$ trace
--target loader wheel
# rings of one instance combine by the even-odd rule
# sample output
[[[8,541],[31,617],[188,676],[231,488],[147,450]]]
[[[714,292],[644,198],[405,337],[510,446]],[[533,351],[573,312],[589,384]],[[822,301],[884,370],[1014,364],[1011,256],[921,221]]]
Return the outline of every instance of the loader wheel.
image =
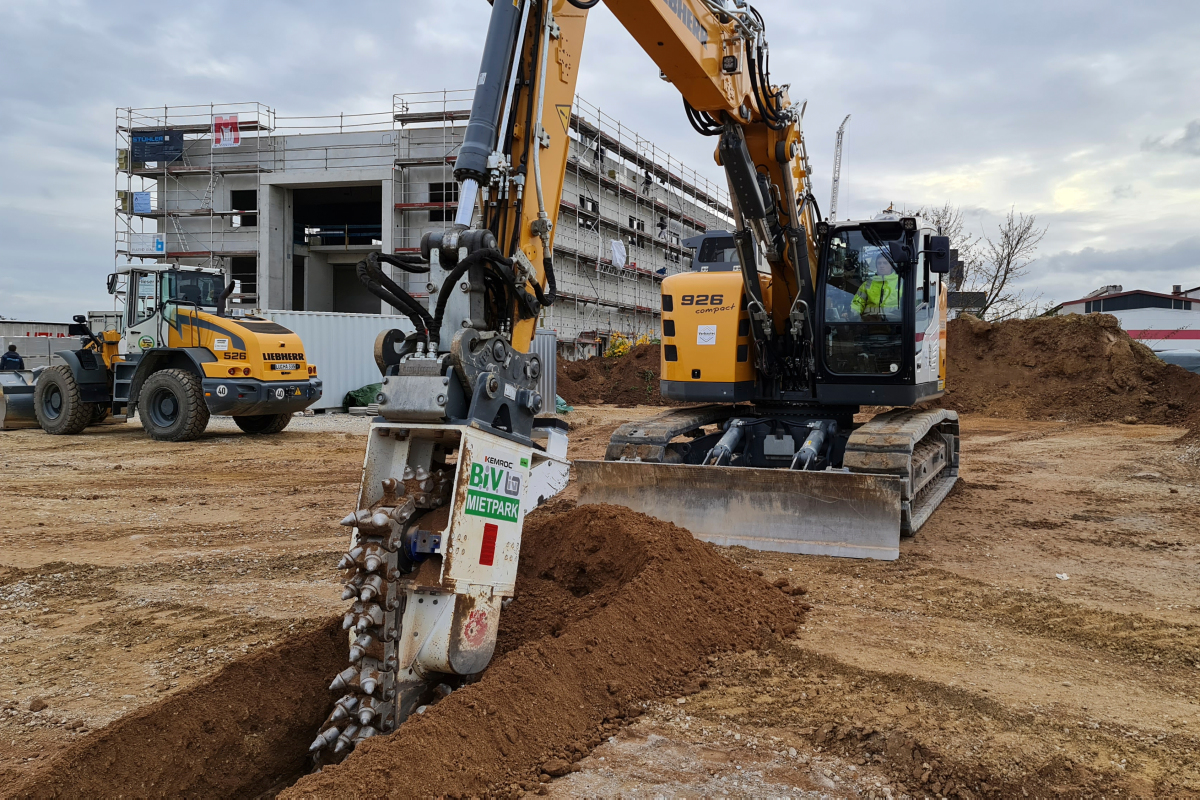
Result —
[[[36,384],[34,402],[36,418],[42,430],[54,435],[71,435],[81,433],[91,421],[94,404],[82,402],[79,387],[69,367],[64,365],[49,368],[42,372]]]
[[[280,414],[250,415],[234,416],[235,424],[243,431],[248,434],[275,434],[284,430],[292,418],[292,414],[288,413]]]
[[[144,429],[154,440],[179,442],[197,439],[206,429],[210,416],[209,410],[204,398],[201,382],[193,373],[178,369],[165,369],[153,374],[144,382],[139,396],[138,411]]]

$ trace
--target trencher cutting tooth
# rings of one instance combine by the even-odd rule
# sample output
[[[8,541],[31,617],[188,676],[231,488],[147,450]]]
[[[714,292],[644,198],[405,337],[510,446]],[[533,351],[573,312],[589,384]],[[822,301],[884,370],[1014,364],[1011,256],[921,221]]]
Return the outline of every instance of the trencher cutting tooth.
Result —
[[[375,728],[368,725],[365,725],[360,728],[354,739],[355,744],[356,744],[366,739],[378,734],[378,732]]]
[[[374,637],[368,634],[359,634],[349,651],[349,661],[356,662],[360,660],[375,641]]]
[[[383,576],[375,575],[370,575],[363,580],[361,589],[358,597],[364,602],[368,602],[377,596],[381,596],[385,593]]]
[[[344,719],[348,719],[350,715],[356,711],[359,704],[359,698],[349,694],[342,697],[336,704],[327,721],[330,723],[337,723]]]
[[[375,690],[384,679],[379,670],[368,668],[363,668],[360,673],[359,683],[363,692],[369,695],[374,694]]]
[[[368,697],[363,700],[358,707],[357,714],[358,719],[361,725],[365,726],[369,724],[373,718],[380,713],[380,707],[381,703],[374,698]]]
[[[334,747],[334,753],[340,753],[352,744],[355,735],[359,730],[361,726],[351,723],[346,728],[336,740]]]
[[[414,472],[411,466],[406,464],[402,472],[402,480],[409,480],[414,478]]]
[[[349,687],[351,683],[358,674],[358,669],[354,667],[348,667],[335,677],[329,687],[330,691],[335,691]]]
[[[323,748],[331,745],[338,740],[340,733],[339,729],[335,725],[321,732],[309,747],[309,752],[314,752]]]

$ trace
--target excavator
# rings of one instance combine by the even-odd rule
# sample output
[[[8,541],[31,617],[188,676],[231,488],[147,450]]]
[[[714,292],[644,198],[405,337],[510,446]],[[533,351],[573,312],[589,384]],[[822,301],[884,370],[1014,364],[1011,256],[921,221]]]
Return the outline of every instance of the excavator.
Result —
[[[916,532],[950,490],[958,474],[958,420],[955,412],[919,408],[944,392],[948,240],[919,219],[892,214],[853,223],[820,219],[798,109],[771,78],[764,18],[744,0],[605,0],[607,6],[683,97],[683,112],[697,133],[711,138],[730,187],[737,269],[683,272],[663,280],[662,393],[692,404],[617,429],[602,461],[575,461],[582,502],[618,503],[684,525],[700,538],[766,550],[896,559],[900,534]],[[372,254],[357,266],[365,287],[414,321],[414,333],[384,332],[374,351],[381,375],[356,509],[341,521],[352,532],[342,561],[350,662],[329,687],[341,695],[310,746],[317,767],[341,760],[366,738],[389,733],[424,705],[474,679],[492,658],[500,612],[514,595],[524,515],[567,483],[566,436],[562,422],[541,413],[538,377],[547,368],[530,348],[538,316],[556,297],[551,250],[570,143],[570,121],[588,13],[599,0],[495,0],[469,119],[455,165],[460,200],[453,229],[425,234],[419,255]],[[383,266],[428,275],[429,308],[405,292]],[[890,408],[863,420],[863,406]]]

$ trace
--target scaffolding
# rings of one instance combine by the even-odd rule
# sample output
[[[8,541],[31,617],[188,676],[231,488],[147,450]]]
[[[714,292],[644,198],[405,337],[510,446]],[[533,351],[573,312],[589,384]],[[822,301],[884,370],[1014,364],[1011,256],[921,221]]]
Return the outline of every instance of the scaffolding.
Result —
[[[727,189],[702,175],[584,99],[577,97],[572,113],[567,173],[555,230],[554,253],[559,302],[543,313],[542,325],[556,329],[569,349],[602,346],[613,333],[658,335],[661,280],[689,268],[690,256],[681,239],[733,224]],[[457,207],[457,188],[452,171],[474,95],[470,90],[400,94],[393,96],[393,119],[410,133],[396,158],[395,207],[403,233],[397,237],[397,252],[416,252],[423,233],[452,225]]]
[[[274,138],[260,135],[274,130],[275,111],[260,102],[116,109],[116,151],[114,260],[185,260],[204,265],[222,267],[224,259],[241,256],[252,257],[258,253],[257,205],[245,208],[222,208],[216,198],[223,197],[231,176],[250,176],[255,198],[262,173],[271,171],[263,151],[273,147]]]
[[[233,266],[264,263],[269,249],[281,246],[263,231],[259,219],[274,207],[260,193],[268,185],[298,187],[385,182],[380,224],[360,225],[298,221],[287,210],[282,221],[293,228],[283,245],[300,253],[337,248],[349,251],[388,247],[397,252],[417,252],[423,234],[452,227],[457,209],[458,186],[452,174],[474,98],[471,90],[394,94],[390,112],[284,117],[261,102],[118,109],[114,259],[128,263],[140,259],[214,266],[235,277]],[[661,280],[690,267],[690,254],[681,239],[732,225],[728,191],[584,99],[576,98],[569,128],[568,167],[555,229],[554,257],[560,301],[545,311],[540,324],[559,330],[560,340],[585,349],[602,347],[612,333],[658,335]],[[395,274],[416,297],[427,297],[427,288],[420,275]],[[270,281],[274,266],[259,267],[259,281]],[[147,158],[147,140],[160,147],[155,161]]]

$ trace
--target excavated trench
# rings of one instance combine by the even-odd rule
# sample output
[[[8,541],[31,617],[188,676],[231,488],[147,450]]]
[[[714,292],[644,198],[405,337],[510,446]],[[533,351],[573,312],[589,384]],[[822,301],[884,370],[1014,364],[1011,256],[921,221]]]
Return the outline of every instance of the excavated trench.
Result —
[[[231,664],[208,680],[135,713],[79,741],[12,788],[14,796],[40,797],[133,795],[228,797],[384,794],[391,796],[464,795],[494,792],[515,782],[534,780],[543,769],[558,771],[581,757],[627,719],[637,717],[645,700],[699,688],[691,676],[710,653],[757,648],[794,631],[806,607],[796,598],[733,564],[684,530],[620,507],[556,504],[533,513],[526,522],[516,600],[503,614],[496,655],[484,676],[406,723],[393,735],[368,740],[346,762],[306,776],[307,746],[335,700],[327,683],[347,662],[347,642],[337,619]]]

